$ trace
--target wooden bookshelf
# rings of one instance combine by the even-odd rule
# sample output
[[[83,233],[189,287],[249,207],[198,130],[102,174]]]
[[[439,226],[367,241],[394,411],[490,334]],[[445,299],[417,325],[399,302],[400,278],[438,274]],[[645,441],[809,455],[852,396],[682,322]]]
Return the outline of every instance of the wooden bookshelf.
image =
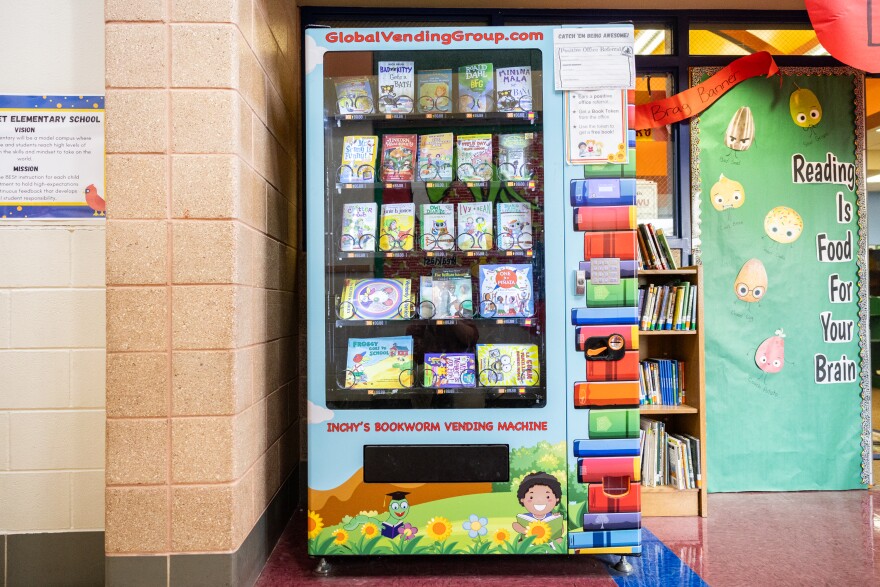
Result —
[[[642,487],[642,516],[708,516],[706,483],[707,479],[705,400],[705,374],[704,355],[702,267],[696,266],[673,270],[645,270],[638,273],[639,283],[667,284],[676,281],[688,281],[697,287],[697,328],[693,331],[641,331],[639,345],[641,359],[654,358],[677,359],[686,362],[685,377],[685,405],[679,406],[650,405],[640,407],[640,414],[653,419],[664,421],[669,432],[690,434],[700,440],[702,489],[679,490],[668,486]]]

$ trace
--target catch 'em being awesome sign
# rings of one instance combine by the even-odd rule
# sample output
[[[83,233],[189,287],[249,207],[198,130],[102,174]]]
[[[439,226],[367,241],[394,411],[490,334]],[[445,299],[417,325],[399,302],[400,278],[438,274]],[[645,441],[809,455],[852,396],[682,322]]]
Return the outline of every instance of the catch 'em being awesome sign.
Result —
[[[0,220],[81,218],[103,219],[105,214],[104,189],[104,96],[38,96],[0,95]]]

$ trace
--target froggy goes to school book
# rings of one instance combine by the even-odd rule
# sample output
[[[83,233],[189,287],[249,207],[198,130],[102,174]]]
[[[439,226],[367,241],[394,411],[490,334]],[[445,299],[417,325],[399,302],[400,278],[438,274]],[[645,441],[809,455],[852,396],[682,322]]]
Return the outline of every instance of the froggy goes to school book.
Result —
[[[448,113],[452,111],[452,69],[438,69],[436,70],[426,70],[418,72],[418,108],[420,113]]]
[[[351,338],[348,342],[347,364],[344,381],[347,389],[393,389],[412,386],[414,382],[413,373],[413,339],[410,335],[398,337],[370,338]]]
[[[418,175],[421,180],[427,182],[451,182],[453,178],[453,133],[438,133],[440,134],[420,135],[419,140]]]
[[[405,135],[389,134],[382,137],[382,155],[381,159],[382,181],[389,182],[411,182],[414,176],[415,156],[417,145],[417,135]]]
[[[458,83],[459,91],[459,111],[464,113],[489,112],[493,110],[494,102],[494,76],[492,63],[480,63],[460,67]]]
[[[379,92],[378,105],[380,113],[412,113],[414,104],[414,61],[378,61],[378,82]]]
[[[381,217],[378,243],[380,251],[413,251],[414,243],[415,219],[415,203],[403,203],[401,204],[383,204],[381,208]]]
[[[479,274],[480,315],[484,317],[497,318],[530,317],[534,315],[534,289],[532,273],[532,266],[528,264],[509,264],[505,265],[480,265]]]
[[[463,251],[476,250],[487,251],[493,248],[493,233],[492,202],[460,202],[458,206],[458,230],[457,241],[459,249]]]
[[[529,203],[517,202],[501,202],[497,204],[498,228],[498,248],[502,250],[532,250],[532,232],[531,209]]]
[[[477,344],[478,382],[483,386],[514,387],[534,386],[540,383],[538,345],[515,344]]]
[[[376,227],[377,203],[358,203],[344,204],[342,211],[342,221],[340,247],[340,251],[375,251],[376,237]]]
[[[421,232],[420,241],[422,250],[431,251],[446,251],[453,250],[455,245],[454,208],[453,204],[422,204],[420,208],[420,226]]]
[[[338,174],[339,183],[371,183],[375,181],[376,174],[375,170],[378,146],[378,136],[363,136],[351,135],[344,137],[341,163]]]

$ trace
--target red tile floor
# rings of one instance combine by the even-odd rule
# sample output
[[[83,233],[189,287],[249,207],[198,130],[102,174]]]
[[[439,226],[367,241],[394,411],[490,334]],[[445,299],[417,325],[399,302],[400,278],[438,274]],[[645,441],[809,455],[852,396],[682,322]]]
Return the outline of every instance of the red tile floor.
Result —
[[[313,575],[315,561],[307,556],[305,545],[305,517],[301,510],[291,521],[257,581],[257,587],[274,587],[294,585],[401,586],[553,586],[714,586],[880,586],[880,492],[868,491],[716,494],[709,496],[709,518],[645,518],[644,556],[632,559],[634,574],[625,577],[610,569],[606,562],[614,562],[617,557],[424,557],[404,559],[332,559],[332,573],[325,578]]]

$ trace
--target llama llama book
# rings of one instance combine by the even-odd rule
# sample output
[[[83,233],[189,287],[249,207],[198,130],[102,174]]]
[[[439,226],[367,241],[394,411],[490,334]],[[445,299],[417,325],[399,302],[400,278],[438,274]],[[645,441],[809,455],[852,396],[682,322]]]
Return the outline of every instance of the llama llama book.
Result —
[[[529,204],[520,202],[513,202],[507,203],[501,202],[497,204],[498,242],[498,248],[502,250],[532,250],[532,232],[531,209]]]
[[[480,315],[487,318],[499,318],[530,317],[534,315],[534,292],[532,266],[528,264],[509,264],[507,265],[480,265],[479,273]]]
[[[401,204],[382,204],[381,209],[381,216],[379,238],[379,251],[413,251],[414,243],[415,217],[415,203],[403,203]]]
[[[471,353],[425,353],[424,386],[434,388],[447,388],[476,387],[476,368],[475,355]]]
[[[393,114],[402,113],[412,113],[414,104],[415,87],[414,80],[414,61],[378,61],[379,112]]]
[[[421,248],[426,251],[449,251],[454,249],[455,243],[454,210],[453,204],[422,204],[420,210]]]
[[[394,389],[402,387],[413,387],[413,339],[410,335],[398,337],[370,338],[351,338],[348,342],[348,347],[345,378],[345,387],[351,389]]]
[[[493,111],[494,77],[492,63],[481,63],[479,64],[466,65],[459,68],[459,111],[465,113],[480,113]]]
[[[518,387],[538,385],[540,380],[539,373],[538,345],[512,344],[477,344],[478,381],[480,385],[505,387],[509,386]]]
[[[340,246],[341,251],[351,252],[356,251],[375,251],[377,204],[372,202],[370,203],[360,203],[344,204],[342,211],[342,230]]]

